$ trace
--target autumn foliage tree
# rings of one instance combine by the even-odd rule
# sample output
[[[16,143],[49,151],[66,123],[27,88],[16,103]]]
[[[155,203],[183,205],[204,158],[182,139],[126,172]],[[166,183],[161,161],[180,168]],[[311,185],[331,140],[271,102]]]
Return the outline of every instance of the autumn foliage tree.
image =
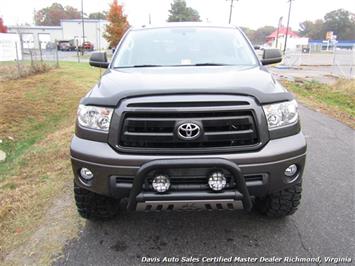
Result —
[[[107,15],[108,25],[107,23],[105,34],[104,32],[104,37],[109,43],[110,47],[115,47],[121,39],[125,32],[129,27],[129,22],[128,24],[127,18],[128,17],[123,14],[123,6],[118,4],[117,0],[114,0],[112,4],[110,5],[110,9]]]
[[[4,24],[3,20],[0,16],[0,33],[6,33],[7,32],[7,28]]]
[[[35,13],[34,17],[35,23],[36,25],[45,26],[59,26],[60,24],[60,20],[63,19],[78,19],[81,17],[81,13],[75,8],[70,6],[65,6],[64,8],[61,4],[57,3],[53,3],[50,7],[43,8]]]

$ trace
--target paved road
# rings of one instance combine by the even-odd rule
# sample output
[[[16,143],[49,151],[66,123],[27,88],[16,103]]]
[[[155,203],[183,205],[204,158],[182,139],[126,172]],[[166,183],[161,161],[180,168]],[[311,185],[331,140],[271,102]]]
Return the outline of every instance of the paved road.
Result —
[[[326,256],[340,257],[354,256],[355,244],[354,208],[355,148],[355,135],[353,130],[322,114],[300,107],[304,131],[308,141],[308,156],[305,174],[302,204],[298,212],[292,216],[281,220],[268,219],[255,213],[247,214],[242,211],[230,212],[180,213],[143,213],[125,214],[113,221],[102,223],[87,222],[78,239],[71,242],[65,248],[64,257],[55,264],[60,265],[140,265],[142,256],[153,257],[175,256],[179,257],[186,256],[226,256],[256,257],[289,256],[309,257]]]

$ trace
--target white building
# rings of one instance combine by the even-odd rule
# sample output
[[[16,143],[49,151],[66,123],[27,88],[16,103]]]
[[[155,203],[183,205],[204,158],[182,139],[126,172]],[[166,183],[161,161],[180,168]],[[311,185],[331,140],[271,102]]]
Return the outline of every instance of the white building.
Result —
[[[41,41],[41,47],[45,49],[47,42],[54,42],[57,40],[61,40],[63,35],[61,26],[8,26],[8,33],[13,34],[18,34],[22,43],[22,49],[31,49],[36,48],[37,50]]]
[[[15,34],[0,33],[0,62],[3,61],[13,61],[17,59],[20,60],[22,59],[22,54],[21,52],[19,35]]]
[[[98,50],[102,49],[106,49],[108,46],[108,42],[103,37],[106,27],[107,21],[105,20],[88,19],[84,19],[84,23],[85,41],[89,41],[94,44],[94,48]],[[63,40],[77,39],[81,44],[83,35],[82,23],[81,19],[70,19],[66,20],[61,20],[61,23]]]
[[[20,38],[22,41],[22,48],[25,49],[39,48],[39,43],[41,43],[41,47],[45,48],[48,42],[55,42],[61,40],[77,40],[81,44],[83,35],[82,19],[63,19],[60,26],[8,26],[8,33],[19,34]],[[85,40],[89,41],[93,44],[95,49],[106,49],[108,45],[107,41],[103,37],[107,22],[106,20],[88,19],[84,19],[84,24]]]

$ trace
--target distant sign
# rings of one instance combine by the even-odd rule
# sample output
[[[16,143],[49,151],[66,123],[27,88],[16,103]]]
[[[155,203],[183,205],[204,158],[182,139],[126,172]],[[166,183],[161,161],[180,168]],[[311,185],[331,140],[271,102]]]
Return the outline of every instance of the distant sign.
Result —
[[[22,59],[20,38],[18,34],[4,33],[0,33],[0,61],[12,61],[16,60],[16,47],[17,45],[17,50],[18,60]]]
[[[332,40],[333,38],[333,31],[330,31],[326,32],[326,38],[324,39],[328,40]]]

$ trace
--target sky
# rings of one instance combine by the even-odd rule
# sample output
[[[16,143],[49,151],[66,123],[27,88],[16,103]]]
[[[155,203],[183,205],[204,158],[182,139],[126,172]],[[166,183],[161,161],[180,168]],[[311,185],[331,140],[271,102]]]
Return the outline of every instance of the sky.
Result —
[[[248,27],[254,29],[266,25],[277,26],[279,18],[283,16],[283,23],[285,26],[287,22],[288,6],[288,0],[234,0],[232,23],[241,26]],[[81,8],[81,0],[0,0],[0,17],[3,18],[5,25],[13,25],[26,23],[33,24],[33,15],[34,11],[48,6],[55,2],[61,3],[64,6],[69,5],[79,9]],[[355,0],[294,0],[292,3],[292,10],[290,22],[290,26],[295,30],[299,30],[299,23],[306,20],[313,20],[323,18],[326,13],[336,9],[343,8],[355,13]],[[147,24],[149,20],[149,14],[151,14],[152,25],[165,22],[168,16],[168,11],[172,0],[118,0],[118,2],[124,5],[124,11],[131,25],[140,25]],[[229,15],[230,0],[186,0],[187,5],[199,11],[200,16],[202,20],[220,24],[223,23],[228,23]],[[88,14],[95,12],[109,9],[109,5],[113,0],[84,0],[84,12]]]

